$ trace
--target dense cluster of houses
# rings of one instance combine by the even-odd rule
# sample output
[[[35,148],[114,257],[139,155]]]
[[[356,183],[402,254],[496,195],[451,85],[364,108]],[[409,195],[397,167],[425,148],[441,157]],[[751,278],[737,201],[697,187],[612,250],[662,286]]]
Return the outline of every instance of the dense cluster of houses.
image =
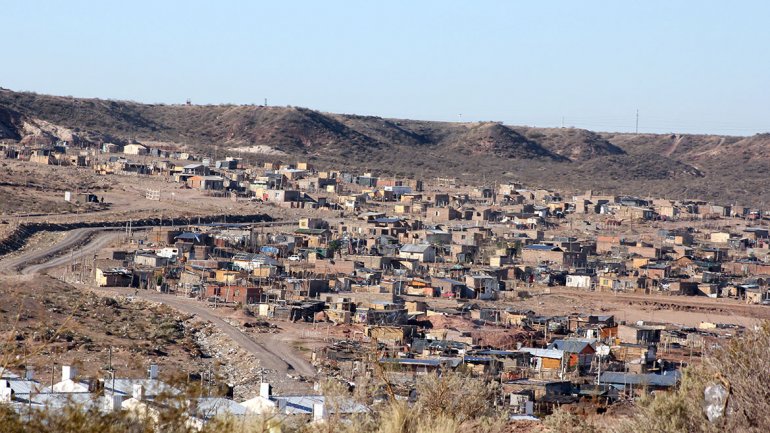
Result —
[[[200,191],[221,191],[231,198],[266,202],[285,207],[323,210],[325,217],[307,217],[288,228],[240,224],[203,224],[153,229],[139,249],[115,252],[95,263],[94,279],[98,286],[127,286],[181,294],[214,304],[241,305],[269,319],[314,322],[324,321],[363,328],[361,338],[377,342],[380,355],[373,358],[354,351],[355,341],[331,347],[321,357],[328,363],[361,372],[383,364],[407,380],[425,372],[463,369],[502,382],[506,400],[522,414],[548,410],[550,405],[590,398],[611,402],[642,392],[676,386],[679,367],[736,330],[722,325],[705,323],[697,329],[662,323],[619,323],[614,316],[594,315],[550,317],[504,307],[505,301],[525,297],[535,287],[564,286],[577,290],[739,298],[751,303],[768,303],[770,237],[760,211],[708,203],[593,194],[563,197],[558,192],[511,183],[477,187],[455,185],[451,179],[441,179],[428,185],[419,180],[317,170],[307,163],[286,164],[268,163],[261,167],[246,167],[238,158],[202,159],[177,165],[151,149],[128,145],[121,150],[127,155],[157,155],[152,162],[138,164],[118,155],[93,167],[100,173],[134,173],[161,176]],[[732,230],[710,229],[703,223],[676,229],[653,229],[651,223],[664,220],[733,221]],[[643,228],[628,236],[622,228],[631,225]]]
[[[260,178],[268,181],[254,193],[265,201],[305,196],[307,206],[316,209],[319,185],[326,185],[326,203],[355,211],[349,218],[303,218],[293,227],[270,230],[246,224],[211,224],[153,229],[143,249],[113,252],[114,257],[97,266],[97,283],[102,286],[130,285],[180,293],[214,304],[241,304],[268,319],[312,322],[325,321],[362,327],[362,338],[378,341],[384,353],[376,361],[412,378],[417,374],[465,367],[504,383],[508,401],[527,413],[549,410],[551,406],[590,396],[610,402],[644,391],[667,388],[678,384],[678,367],[689,362],[685,352],[698,354],[735,330],[706,322],[698,329],[662,323],[617,323],[613,316],[547,317],[494,305],[525,296],[531,288],[558,285],[579,290],[737,297],[756,304],[766,299],[765,263],[768,244],[768,229],[750,226],[735,233],[686,229],[653,232],[648,236],[629,240],[607,228],[595,236],[582,238],[555,234],[568,213],[593,214],[609,228],[667,214],[672,218],[718,218],[733,217],[732,210],[703,204],[646,201],[628,197],[600,197],[587,193],[568,202],[554,192],[513,185],[471,189],[463,193],[424,190],[423,184],[332,172],[316,172],[304,164],[286,166],[268,165]],[[469,325],[464,331],[433,325],[432,317],[456,317]],[[371,357],[325,353],[327,362],[371,363]],[[203,164],[185,167],[191,177],[176,176],[180,183],[204,174]],[[483,335],[498,333],[510,336],[496,342]],[[740,216],[751,222],[749,210]]]
[[[346,212],[347,218],[303,218],[293,230],[265,233],[248,226],[188,227],[184,230],[157,231],[154,246],[177,248],[155,262],[185,264],[180,284],[193,285],[186,272],[202,277],[197,283],[235,281],[242,285],[253,285],[253,279],[261,276],[260,294],[238,295],[237,300],[245,304],[271,294],[267,283],[279,286],[280,275],[302,276],[307,284],[322,284],[331,291],[362,290],[376,291],[394,279],[400,293],[433,297],[488,300],[516,296],[516,289],[534,284],[558,285],[587,290],[737,297],[756,304],[767,301],[767,261],[770,244],[767,227],[752,226],[757,211],[690,201],[651,200],[617,196],[599,196],[590,192],[567,199],[555,192],[512,184],[473,188],[447,187],[426,191],[421,181],[374,177],[370,172],[359,176],[333,171],[316,171],[306,163],[284,165],[268,163],[261,169],[243,167],[239,159],[228,158],[220,161],[205,161],[178,166],[163,160],[163,175],[193,189],[226,191],[232,197],[273,203],[278,206]],[[731,231],[685,228],[656,230],[644,225],[647,219],[734,219],[737,229]],[[158,251],[139,251],[133,259],[134,269],[159,268],[148,258]],[[633,223],[649,229],[631,237],[616,228]],[[129,278],[118,265],[111,274],[121,282]],[[144,275],[132,276],[134,284],[150,283]],[[205,283],[198,290],[207,291]]]

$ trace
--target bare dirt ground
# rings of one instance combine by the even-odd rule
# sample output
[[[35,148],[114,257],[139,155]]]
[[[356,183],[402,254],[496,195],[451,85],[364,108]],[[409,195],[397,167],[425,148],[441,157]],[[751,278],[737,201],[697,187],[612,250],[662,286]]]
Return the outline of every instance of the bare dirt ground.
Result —
[[[3,256],[3,261],[0,261],[0,266],[6,266],[10,265],[9,261],[17,259],[32,251],[36,251],[42,248],[61,242],[67,235],[67,233],[61,232],[39,232],[30,237],[22,248],[7,254]]]
[[[17,214],[60,213],[68,213],[75,212],[76,208],[75,206],[63,200],[63,194],[60,195],[54,192],[35,191],[35,194],[29,194],[28,189],[20,186],[0,186],[0,216],[4,213],[12,215]]]
[[[202,191],[185,188],[183,184],[171,182],[164,176],[97,175],[90,168],[53,166],[15,160],[1,160],[5,165],[0,172],[0,238],[20,223],[36,222],[62,223],[88,221],[110,221],[149,218],[177,219],[181,221],[194,221],[196,216],[221,215],[224,222],[228,215],[240,215],[266,213],[275,219],[292,220],[311,214],[310,210],[281,208],[273,205],[245,200],[232,201],[228,198],[210,195]],[[104,199],[104,205],[75,206],[64,201],[64,191],[81,192],[91,192]],[[162,193],[160,202],[146,199],[147,190],[158,190]]]
[[[162,305],[156,305],[137,300],[129,301],[124,298],[102,297],[83,291],[47,275],[0,277],[0,295],[4,301],[0,306],[0,366],[19,371],[29,367],[34,369],[36,378],[43,383],[50,383],[52,369],[54,382],[59,380],[60,365],[75,365],[83,377],[103,377],[108,366],[112,347],[112,364],[119,375],[126,377],[143,377],[150,362],[158,364],[167,378],[173,373],[199,372],[206,368],[200,358],[201,350],[195,338],[201,327],[193,323],[189,316]]]
[[[740,301],[732,299],[698,297],[632,294],[619,294],[573,290],[561,287],[550,287],[547,294],[543,289],[530,290],[531,298],[504,303],[515,308],[530,309],[544,315],[563,315],[572,313],[589,314],[612,314],[620,321],[635,322],[639,321],[662,322],[677,324],[689,327],[696,327],[702,322],[733,324],[749,327],[770,318],[770,307],[756,305],[748,305]]]
[[[118,288],[102,289],[100,292],[128,296],[132,295],[141,299],[168,306],[174,309],[194,316],[198,319],[211,324],[225,335],[246,353],[253,356],[264,371],[265,379],[270,381],[278,388],[286,389],[290,387],[286,379],[290,376],[301,376],[308,379],[313,379],[316,373],[315,368],[302,356],[296,353],[286,340],[275,336],[276,334],[247,334],[241,325],[244,320],[241,312],[228,307],[214,309],[197,300],[145,290],[134,291],[133,289]],[[302,386],[298,388],[309,388],[309,386]]]
[[[536,303],[540,310],[555,309],[565,311],[570,310],[583,313],[600,311],[604,314],[614,314],[617,320],[633,322],[641,320],[663,322],[695,327],[702,322],[733,324],[744,326],[753,326],[761,321],[770,319],[770,307],[758,305],[749,305],[739,300],[722,298],[718,299],[702,297],[631,294],[616,294],[604,292],[588,292],[558,288],[551,288],[551,294],[543,294],[525,302],[532,304]]]
[[[531,310],[540,315],[562,316],[574,313],[583,314],[613,314],[618,321],[635,322],[640,321],[673,323],[689,327],[696,327],[702,322],[732,324],[749,327],[765,320],[770,320],[770,306],[750,305],[736,299],[722,298],[715,299],[701,296],[680,296],[674,295],[617,293],[584,291],[562,287],[535,287],[531,288],[523,288],[519,290],[528,292],[530,296],[518,299],[491,301],[461,301],[441,299],[429,299],[418,297],[407,297],[413,300],[425,300],[436,307],[455,307],[460,303],[470,302],[489,307]]]
[[[32,274],[40,272],[68,263],[73,260],[91,254],[96,253],[121,234],[113,230],[106,230],[98,228],[83,228],[61,233],[40,232],[32,237],[33,243],[28,243],[21,249],[9,255],[3,257],[0,261],[0,273],[13,273]]]

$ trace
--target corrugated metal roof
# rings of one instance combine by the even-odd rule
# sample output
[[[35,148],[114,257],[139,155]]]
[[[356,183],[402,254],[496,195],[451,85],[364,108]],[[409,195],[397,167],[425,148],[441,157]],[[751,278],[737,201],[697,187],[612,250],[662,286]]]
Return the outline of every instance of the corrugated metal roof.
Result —
[[[460,281],[448,278],[435,278],[435,280],[440,281],[446,282],[450,283],[454,285],[465,285],[465,283]]]
[[[375,224],[376,223],[395,223],[401,221],[401,218],[395,217],[389,217],[385,218],[378,218],[374,219]]]
[[[555,349],[564,351],[570,353],[580,353],[588,346],[592,347],[590,342],[581,340],[565,339],[554,340],[549,346],[549,349]]]
[[[176,236],[175,239],[188,240],[194,240],[199,242],[200,240],[200,234],[191,232],[186,232]]]
[[[680,371],[672,371],[662,374],[653,374],[655,373],[642,374],[619,372],[602,372],[600,380],[603,383],[614,384],[637,385],[644,385],[670,387],[676,385],[680,379],[681,375]]]
[[[94,407],[100,409],[106,408],[107,403],[107,399],[102,396],[87,392],[85,393],[48,393],[34,394],[32,398],[33,403],[50,410],[74,405],[84,408]]]
[[[497,350],[490,349],[488,350],[483,350],[476,352],[479,355],[506,356],[511,356],[521,352],[517,351]]]
[[[486,356],[478,356],[468,355],[463,358],[465,362],[490,362],[494,361],[494,358]]]
[[[432,246],[428,244],[404,244],[400,249],[401,252],[414,253],[423,253],[427,251]]]
[[[314,404],[320,403],[326,405],[326,396],[304,395],[306,396],[274,396],[270,398],[277,403],[281,401],[285,402],[284,414],[312,414]],[[347,398],[335,404],[329,406],[325,409],[333,413],[361,413],[369,411],[367,407]]]
[[[149,397],[153,397],[158,395],[161,393],[167,393],[170,395],[176,395],[180,393],[180,391],[162,381],[155,379],[133,379],[115,378],[113,386],[113,381],[110,379],[104,380],[104,389],[108,391],[113,391],[113,387],[114,385],[114,393],[123,394],[129,396],[133,395],[133,389],[134,385],[142,385],[145,395]]]
[[[559,249],[558,247],[550,245],[536,244],[532,244],[534,245],[529,245],[524,247],[524,249],[532,250],[545,251],[554,251]]]
[[[4,377],[3,379],[8,381],[10,387],[15,394],[29,394],[32,392],[39,392],[43,388],[39,382],[27,380],[19,377],[14,378],[10,378]]]
[[[203,397],[195,400],[196,404],[196,410],[198,414],[202,414],[206,419],[221,415],[231,415],[240,416],[245,415],[247,411],[246,407],[232,400],[220,397]]]
[[[523,348],[518,351],[529,353],[534,356],[544,358],[559,359],[563,358],[564,351],[556,349],[529,348]]]
[[[417,365],[432,366],[437,367],[445,364],[449,364],[453,366],[456,366],[460,364],[461,360],[457,358],[438,358],[424,359],[402,358],[383,358],[379,360],[381,363],[385,363],[409,365]]]

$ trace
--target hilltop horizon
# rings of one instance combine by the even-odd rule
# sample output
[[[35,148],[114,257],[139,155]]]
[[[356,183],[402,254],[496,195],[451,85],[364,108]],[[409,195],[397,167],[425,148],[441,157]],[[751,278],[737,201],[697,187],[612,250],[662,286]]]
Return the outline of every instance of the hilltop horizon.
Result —
[[[327,114],[368,117],[375,117],[390,120],[407,120],[454,124],[472,124],[499,123],[507,126],[546,129],[567,129],[588,130],[599,133],[645,135],[665,135],[669,134],[703,136],[750,137],[770,133],[770,129],[751,133],[742,133],[727,134],[703,131],[697,132],[672,129],[668,131],[646,131],[641,123],[639,133],[608,128],[590,128],[570,123],[566,117],[564,125],[550,124],[546,122],[534,124],[491,119],[458,120],[424,117],[413,117],[394,115],[385,115],[374,110],[361,112],[332,111],[317,107],[296,104],[274,105],[268,102],[267,107],[278,108],[302,108]],[[180,101],[171,101],[145,100],[129,98],[119,98],[96,96],[55,94],[23,89],[16,89],[0,86],[0,90],[37,95],[85,100],[106,101],[146,105],[212,107],[244,107],[265,106],[265,101],[247,102],[224,101],[199,103],[191,99],[189,105],[186,100]]]

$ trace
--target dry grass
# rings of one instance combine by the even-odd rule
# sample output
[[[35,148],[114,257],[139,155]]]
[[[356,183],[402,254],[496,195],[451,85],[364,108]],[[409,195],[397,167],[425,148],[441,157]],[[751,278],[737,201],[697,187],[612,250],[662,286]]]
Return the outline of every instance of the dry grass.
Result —
[[[770,400],[767,393],[770,388],[770,375],[766,374],[770,362],[770,322],[765,322],[755,331],[746,333],[743,337],[732,340],[727,346],[717,349],[704,360],[703,364],[686,370],[680,388],[670,393],[662,393],[642,401],[636,414],[616,428],[616,432],[694,432],[710,433],[715,432],[770,432]],[[727,416],[713,422],[708,421],[704,412],[704,388],[710,384],[722,384],[730,390],[727,406]]]

